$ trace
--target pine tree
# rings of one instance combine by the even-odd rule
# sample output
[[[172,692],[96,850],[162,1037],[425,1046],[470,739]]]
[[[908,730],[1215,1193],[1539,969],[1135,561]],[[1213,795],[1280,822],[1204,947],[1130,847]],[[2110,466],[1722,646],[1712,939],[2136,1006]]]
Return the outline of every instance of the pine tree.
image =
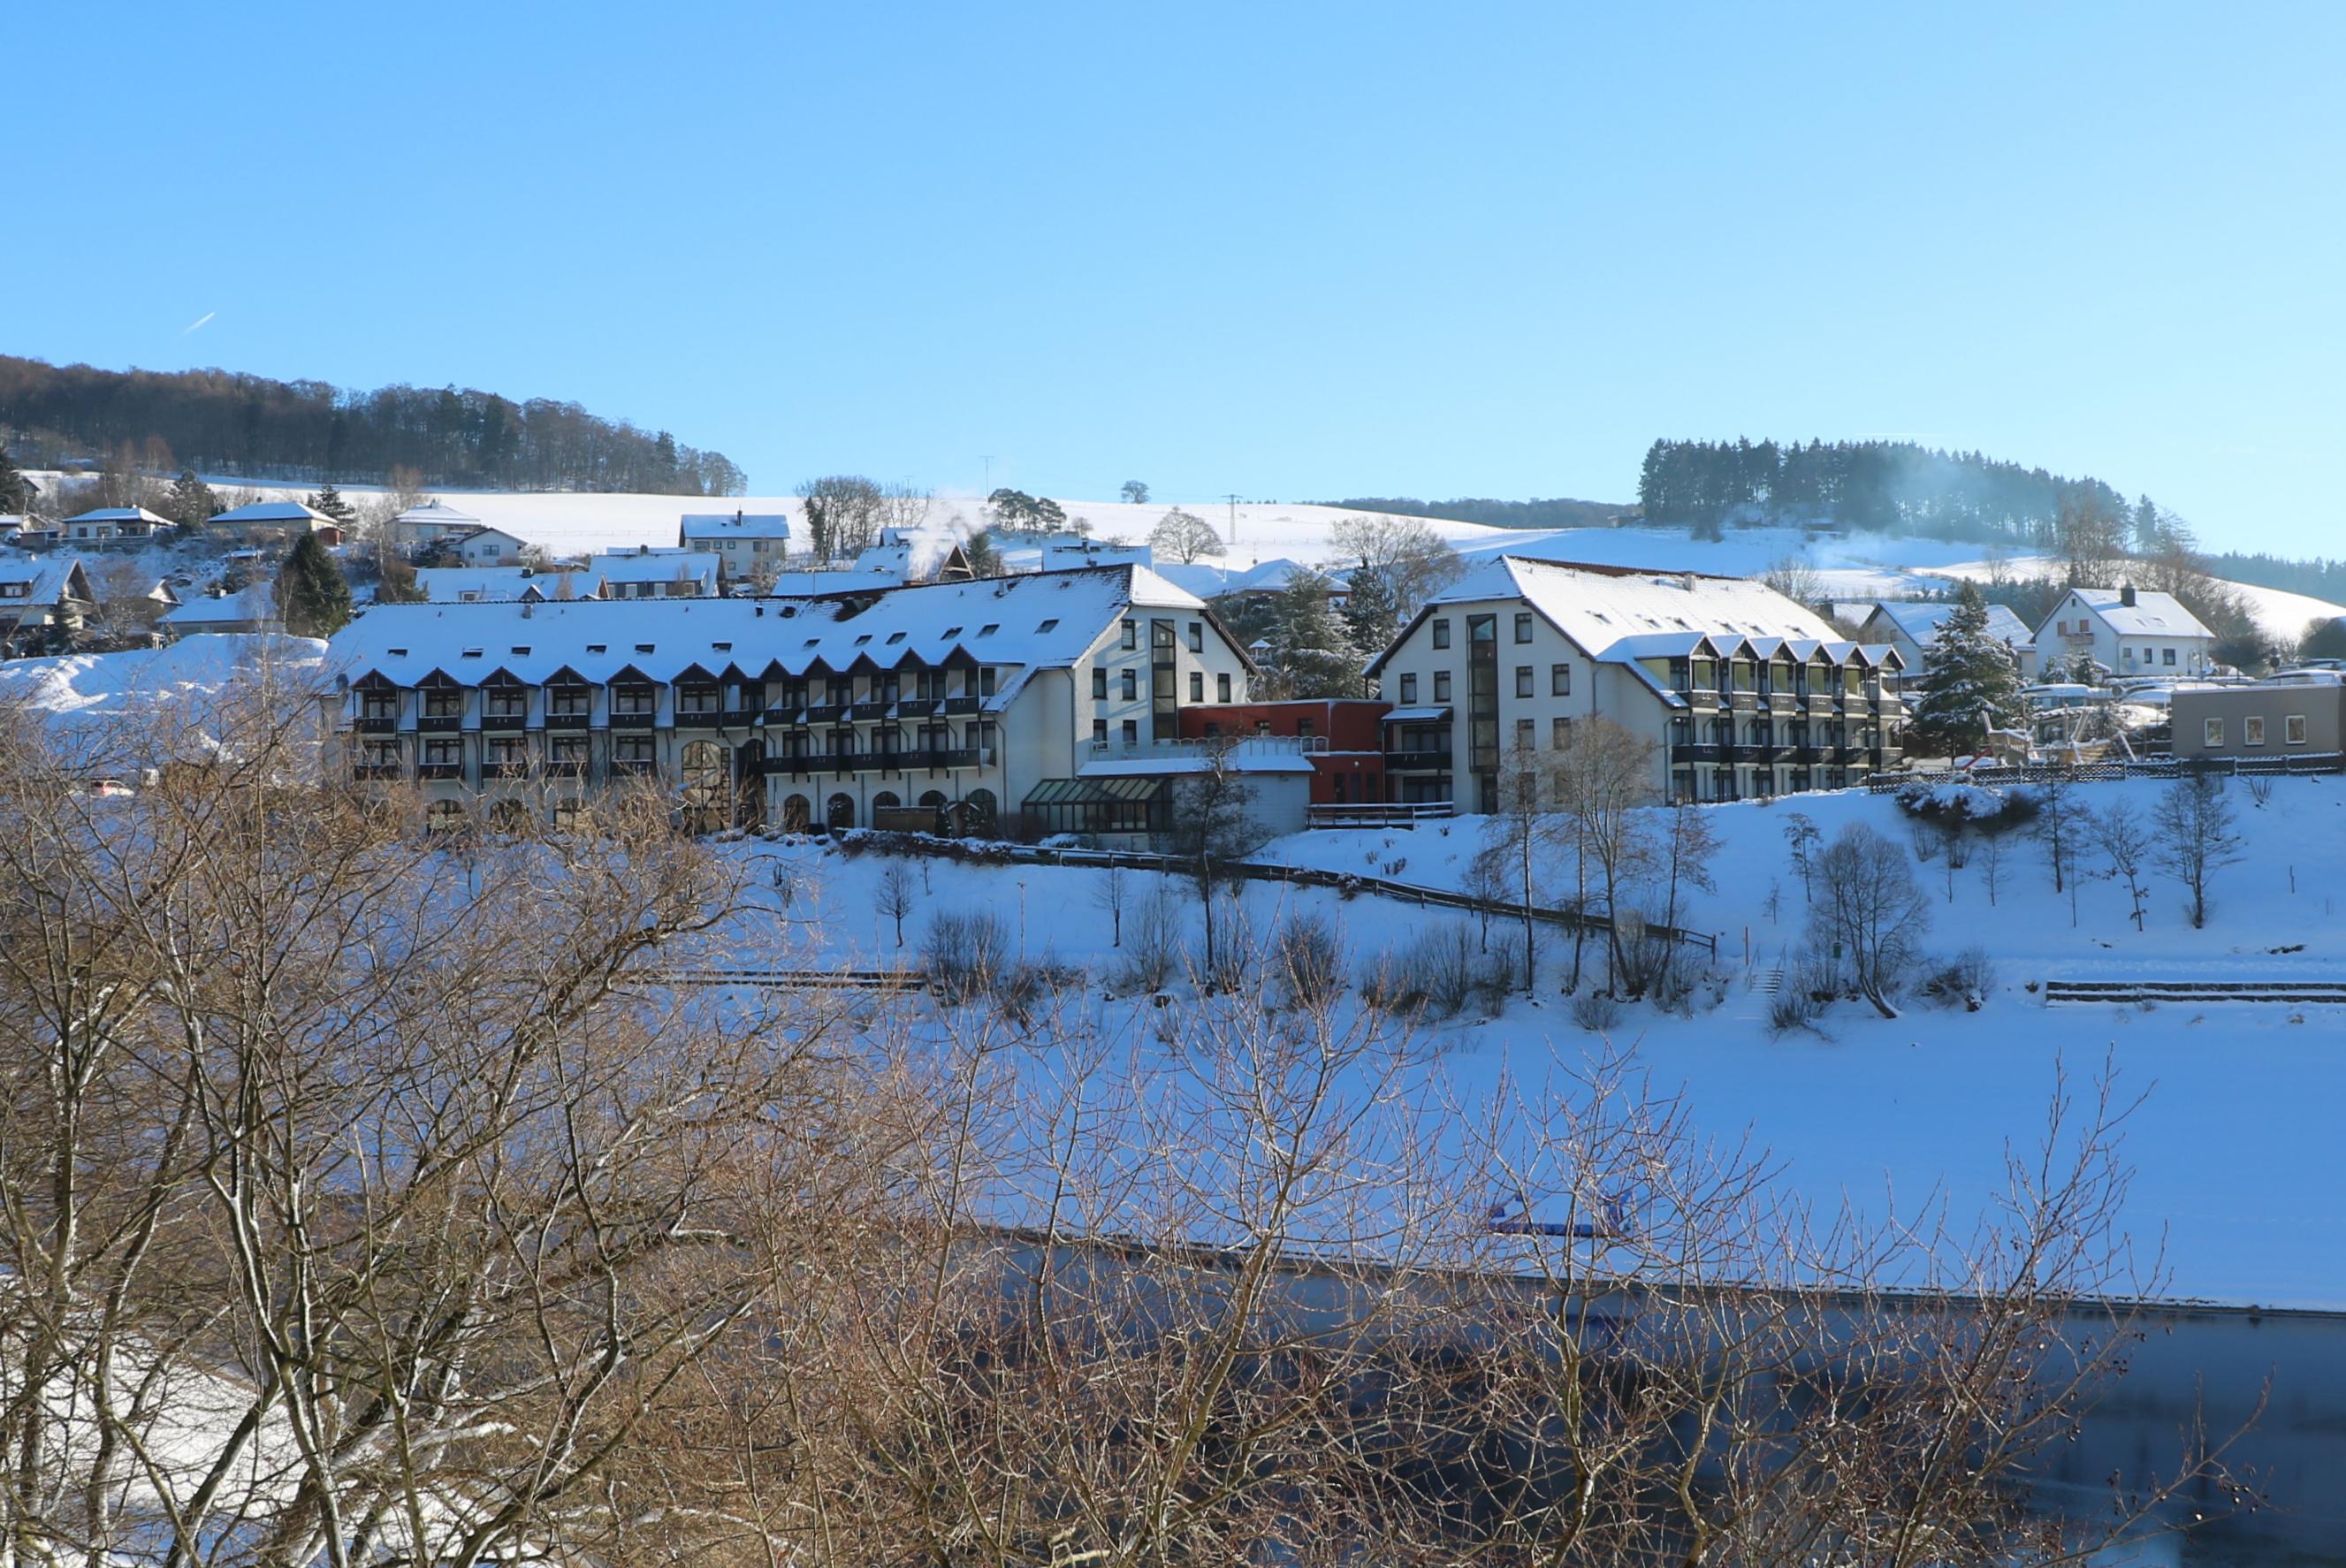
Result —
[[[190,534],[202,529],[223,509],[211,489],[190,470],[183,470],[171,486],[168,506],[172,521]]]
[[[1946,755],[1979,750],[1985,743],[1987,725],[1999,728],[2015,728],[2026,718],[2018,673],[2009,647],[1988,631],[1986,604],[1976,585],[1965,580],[1957,593],[1955,608],[1923,650],[1923,673],[1910,708],[1910,728],[1917,740],[1943,748]]]
[[[279,613],[289,633],[305,636],[330,636],[351,620],[352,598],[340,566],[317,534],[306,534],[295,544],[277,578],[276,597]]]
[[[1354,649],[1370,656],[1389,647],[1397,632],[1398,612],[1392,588],[1382,572],[1364,565],[1349,573],[1349,595],[1341,616],[1350,642]]]
[[[357,510],[342,494],[332,482],[328,480],[320,491],[305,498],[305,504],[314,511],[332,519],[346,530],[357,520]]]
[[[0,514],[14,515],[24,514],[29,510],[32,493],[30,484],[11,457],[4,444],[0,444]]]
[[[1339,697],[1358,696],[1361,689],[1361,656],[1352,647],[1330,602],[1330,585],[1325,577],[1309,571],[1298,574],[1277,596],[1270,638],[1273,661],[1297,697]]]

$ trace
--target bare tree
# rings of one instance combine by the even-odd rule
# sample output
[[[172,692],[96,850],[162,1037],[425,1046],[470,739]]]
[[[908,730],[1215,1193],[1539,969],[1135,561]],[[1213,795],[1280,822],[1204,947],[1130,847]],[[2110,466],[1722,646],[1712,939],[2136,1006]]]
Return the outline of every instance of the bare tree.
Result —
[[[1557,807],[1570,818],[1575,851],[1583,860],[1582,883],[1586,886],[1586,865],[1593,863],[1600,879],[1607,918],[1607,990],[1615,989],[1625,969],[1620,933],[1613,922],[1624,891],[1647,871],[1652,845],[1638,809],[1655,798],[1654,743],[1608,718],[1598,717],[1574,723],[1565,748],[1555,756],[1552,775]]]
[[[1559,754],[1520,746],[1510,748],[1503,759],[1497,810],[1484,816],[1484,847],[1476,862],[1487,860],[1492,881],[1511,893],[1520,911],[1522,947],[1522,988],[1527,995],[1535,988],[1537,932],[1533,911],[1536,904],[1536,884],[1545,872],[1545,862],[1566,824],[1552,810],[1556,786]]]
[[[903,922],[917,908],[918,895],[914,875],[910,866],[902,859],[891,859],[882,871],[875,889],[875,904],[879,912],[892,921],[896,948],[903,948]]]
[[[1813,609],[1826,601],[1825,581],[1812,563],[1803,557],[1788,555],[1772,561],[1759,578],[1764,585],[1803,606]]]
[[[1226,739],[1221,745],[1208,744],[1200,769],[1174,780],[1168,839],[1169,852],[1183,864],[1201,905],[1205,942],[1201,973],[1218,973],[1220,956],[1217,944],[1216,893],[1234,880],[1233,863],[1259,847],[1265,836],[1254,814],[1255,790],[1236,764],[1235,743]]]
[[[1822,847],[1822,836],[1812,818],[1802,812],[1789,812],[1783,832],[1793,868],[1801,878],[1805,901],[1814,902],[1813,871],[1814,859]]]
[[[2144,929],[2147,893],[2141,878],[2152,847],[2152,838],[2137,814],[2122,799],[2113,799],[2099,814],[2089,814],[2087,820],[2093,838],[2109,864],[2111,876],[2124,880],[2130,901],[2130,914],[2140,932]]]
[[[2055,775],[2038,787],[2039,809],[2030,830],[2044,848],[2052,871],[2055,893],[2063,892],[2075,874],[2076,860],[2083,841],[2091,832],[2091,810],[2078,797],[2075,787],[2067,779]]]
[[[1128,876],[1121,865],[1110,864],[1103,872],[1094,892],[1094,903],[1111,917],[1112,947],[1121,949],[1121,918],[1129,900]]]
[[[1331,539],[1346,561],[1378,575],[1391,595],[1397,618],[1404,623],[1434,594],[1464,574],[1464,563],[1459,555],[1425,520],[1362,513],[1341,519],[1331,527]]]
[[[1832,954],[1847,983],[1888,1019],[1899,1016],[1893,1003],[1931,922],[1929,907],[1916,882],[1908,852],[1862,822],[1846,826],[1815,860],[1817,889],[1810,913],[1810,941],[1821,952]]]
[[[2215,871],[2239,861],[2242,840],[2236,830],[2234,813],[2218,778],[2198,772],[2167,786],[2154,809],[2153,821],[2157,836],[2156,852],[2158,863],[2184,882],[2188,894],[2187,911],[2194,929],[2204,927],[2209,908],[2208,887]]]
[[[1185,564],[1194,563],[1200,555],[1218,556],[1226,554],[1226,546],[1217,532],[1202,517],[1176,507],[1167,512],[1153,530],[1149,541],[1153,551]]]
[[[862,475],[836,474],[803,481],[795,492],[801,500],[811,549],[819,565],[855,556],[874,543],[891,505],[880,484]]]

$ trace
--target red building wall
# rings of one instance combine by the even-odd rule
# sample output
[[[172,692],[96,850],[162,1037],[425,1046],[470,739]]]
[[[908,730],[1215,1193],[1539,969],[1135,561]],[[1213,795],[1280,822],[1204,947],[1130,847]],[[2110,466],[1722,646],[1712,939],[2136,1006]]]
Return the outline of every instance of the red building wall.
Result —
[[[1313,770],[1311,796],[1311,804],[1380,802],[1385,799],[1382,718],[1392,704],[1375,699],[1301,699],[1274,702],[1188,705],[1180,709],[1182,737],[1263,735],[1325,737],[1327,750],[1311,753]]]

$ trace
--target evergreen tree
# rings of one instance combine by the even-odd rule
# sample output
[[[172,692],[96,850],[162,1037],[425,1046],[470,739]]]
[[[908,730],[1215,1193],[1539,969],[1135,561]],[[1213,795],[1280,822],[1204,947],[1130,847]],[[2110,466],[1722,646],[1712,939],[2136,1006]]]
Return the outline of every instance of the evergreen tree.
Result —
[[[25,514],[29,510],[32,493],[30,484],[10,456],[5,444],[0,444],[0,513],[13,515]]]
[[[1270,640],[1273,662],[1296,697],[1338,697],[1360,695],[1362,657],[1351,643],[1330,601],[1330,585],[1324,576],[1309,571],[1297,574],[1276,597]]]
[[[1348,574],[1349,596],[1341,616],[1352,647],[1364,655],[1372,655],[1389,647],[1398,629],[1398,612],[1392,588],[1383,572],[1363,565]]]
[[[1910,705],[1910,729],[1918,740],[1943,748],[1946,756],[1984,748],[1986,728],[2007,728],[2018,726],[2026,718],[2018,673],[2009,647],[1988,631],[1986,602],[1975,585],[1966,580],[1958,590],[1954,610],[1924,649],[1920,686]]]
[[[979,529],[969,536],[963,545],[964,555],[976,578],[992,578],[1005,575],[1002,557],[993,540],[991,529]]]
[[[312,510],[331,518],[347,531],[357,520],[357,510],[342,495],[332,482],[328,480],[320,491],[306,497],[304,504]]]
[[[171,487],[167,505],[172,521],[190,534],[203,529],[214,516],[225,509],[209,486],[190,470],[182,470]]]
[[[337,562],[317,535],[309,533],[297,541],[275,583],[278,611],[288,631],[296,636],[329,637],[351,619],[352,601],[348,585]]]

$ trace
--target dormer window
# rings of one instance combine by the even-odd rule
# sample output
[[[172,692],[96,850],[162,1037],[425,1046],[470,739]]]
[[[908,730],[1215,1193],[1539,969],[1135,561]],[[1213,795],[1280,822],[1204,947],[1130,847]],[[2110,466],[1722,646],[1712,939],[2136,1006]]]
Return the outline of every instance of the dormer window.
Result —
[[[635,652],[638,654],[651,654],[656,652],[656,645],[648,643],[639,643],[634,646]]]
[[[713,651],[729,653],[732,651],[733,644],[728,640],[720,642],[712,642],[711,647]]]
[[[532,652],[531,647],[526,645],[511,646],[510,653],[515,656],[526,657]]]
[[[460,657],[467,659],[475,659],[484,657],[484,649],[476,647],[463,649]]]
[[[387,650],[390,657],[403,657],[407,656],[409,650],[404,647],[392,647]]]
[[[607,650],[607,644],[587,644],[586,650],[589,655],[597,655],[605,654]]]

